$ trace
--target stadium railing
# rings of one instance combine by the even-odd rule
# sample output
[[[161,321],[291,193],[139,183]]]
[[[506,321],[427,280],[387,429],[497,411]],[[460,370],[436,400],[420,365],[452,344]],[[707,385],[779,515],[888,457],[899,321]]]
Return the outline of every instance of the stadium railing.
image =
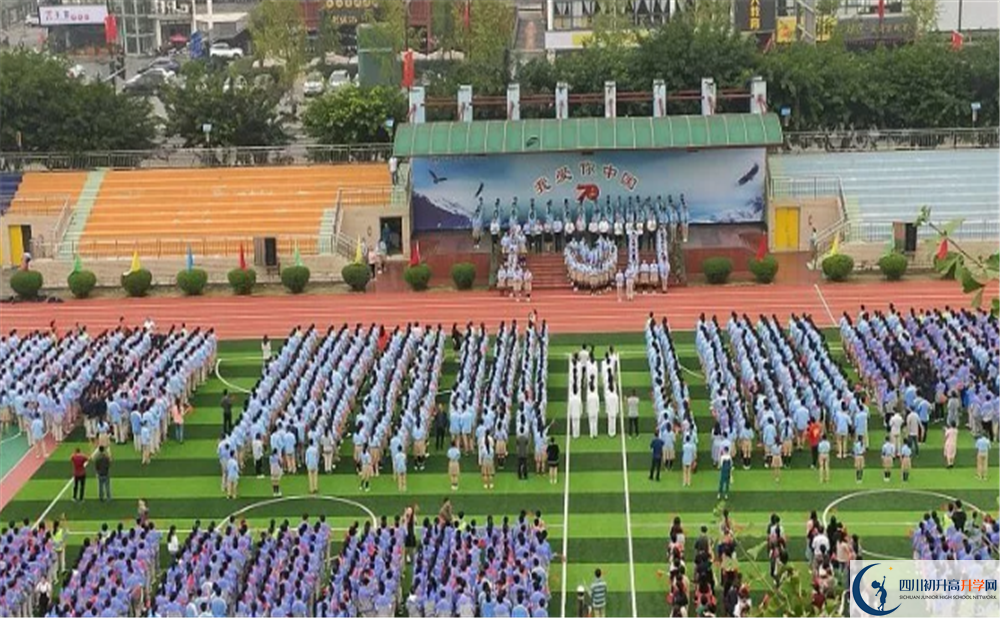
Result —
[[[805,132],[785,132],[783,150],[787,152],[833,152],[907,150],[957,149],[976,148],[997,148],[1000,144],[1000,128],[996,127],[968,128],[864,130],[848,129],[844,130]]]
[[[128,259],[137,251],[142,258],[183,258],[187,253],[189,246],[194,257],[237,257],[242,247],[248,263],[252,262],[254,249],[254,236],[213,237],[162,238],[139,238],[131,237],[90,239],[86,238],[75,241],[63,241],[70,246],[59,247],[57,242],[33,239],[32,247],[42,255],[56,256],[62,248],[62,254],[79,255],[83,257],[105,259]],[[275,235],[278,256],[292,256],[297,248],[301,256],[321,255],[318,236],[314,235]]]
[[[392,151],[392,143],[369,143],[348,145],[316,145],[294,144],[276,147],[161,148],[150,150],[62,153],[0,152],[0,171],[50,170],[83,170],[101,168],[128,169],[276,166],[350,163],[387,161]]]

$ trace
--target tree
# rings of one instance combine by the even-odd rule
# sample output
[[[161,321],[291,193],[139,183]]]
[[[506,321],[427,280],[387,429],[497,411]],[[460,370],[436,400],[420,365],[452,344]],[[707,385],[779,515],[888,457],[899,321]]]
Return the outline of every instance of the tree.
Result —
[[[306,27],[298,3],[279,0],[263,0],[251,11],[249,29],[253,45],[254,56],[261,61],[270,59],[280,61],[284,65],[286,78],[290,83],[297,75],[305,60],[307,39]]]
[[[934,223],[931,218],[931,207],[923,206],[915,223],[917,227],[924,226],[930,227],[938,236],[937,240],[930,242],[938,244],[947,239],[949,250],[943,260],[935,257],[934,264],[935,270],[943,275],[952,274],[954,279],[962,285],[963,293],[971,295],[970,304],[976,308],[981,308],[984,292],[989,287],[995,287],[1000,278],[1000,252],[995,252],[985,259],[973,255],[964,249],[961,243],[952,238],[952,233],[962,225],[963,219],[956,219],[941,225]],[[1000,298],[994,297],[991,301],[990,310],[994,315],[1000,316]]]
[[[509,76],[509,53],[516,16],[513,6],[506,0],[499,0],[492,2],[472,2],[469,6],[469,28],[464,28],[464,13],[466,9],[464,1],[453,4],[456,23],[463,24],[456,37],[456,42],[460,50],[465,53],[468,79],[462,83],[471,84],[475,92],[487,94],[498,94],[505,91]]]
[[[353,144],[391,141],[391,135],[385,127],[386,120],[391,119],[397,122],[406,117],[407,104],[403,93],[397,88],[379,86],[369,89],[349,85],[317,98],[310,103],[303,116],[303,127],[309,136],[324,144]]]
[[[937,0],[910,0],[906,3],[907,13],[913,16],[916,20],[917,32],[921,34],[932,32],[936,29],[940,8]]]
[[[68,76],[66,63],[53,57],[27,51],[13,51],[0,53],[0,144],[0,151],[75,152],[109,150],[143,150],[152,148],[156,131],[149,102],[144,99],[117,94],[109,84],[86,83]],[[19,132],[21,137],[19,146],[17,138]]]
[[[226,71],[211,72],[192,67],[186,74],[185,86],[176,85],[166,88],[161,96],[167,115],[166,134],[184,139],[184,147],[245,146],[273,146],[287,143],[288,136],[284,128],[285,116],[277,109],[284,92],[283,87],[272,83],[255,86],[244,76]],[[211,132],[203,131],[205,125],[211,125]]]

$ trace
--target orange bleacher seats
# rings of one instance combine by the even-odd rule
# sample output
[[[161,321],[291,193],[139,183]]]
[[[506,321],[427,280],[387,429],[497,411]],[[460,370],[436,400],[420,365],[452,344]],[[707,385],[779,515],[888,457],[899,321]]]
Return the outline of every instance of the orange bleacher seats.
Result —
[[[60,211],[65,203],[75,204],[87,178],[87,172],[26,172],[11,203],[10,213],[15,214],[41,213],[56,214]]]
[[[261,236],[317,236],[324,210],[335,207],[340,189],[378,189],[370,199],[386,201],[390,193],[390,177],[385,164],[360,164],[356,165],[271,168],[232,168],[123,171],[107,172],[81,239],[82,249],[103,241],[125,243],[131,240],[157,239],[160,254],[183,253],[187,241],[208,243],[215,239]]]

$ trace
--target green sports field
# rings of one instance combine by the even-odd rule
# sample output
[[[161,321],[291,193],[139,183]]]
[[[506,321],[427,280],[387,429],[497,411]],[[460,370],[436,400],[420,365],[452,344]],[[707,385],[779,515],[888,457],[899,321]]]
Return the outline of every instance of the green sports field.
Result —
[[[561,591],[568,588],[566,615],[576,615],[575,587],[590,581],[595,567],[604,569],[610,587],[609,616],[664,615],[667,610],[661,578],[668,530],[674,515],[680,516],[692,542],[701,524],[713,525],[718,477],[709,460],[710,439],[701,440],[700,469],[691,488],[680,487],[680,472],[665,472],[659,484],[648,480],[648,446],[653,426],[649,396],[650,378],[641,334],[552,336],[549,358],[548,416],[556,421],[552,431],[564,450],[566,445],[567,356],[584,342],[596,345],[599,357],[610,343],[620,351],[624,392],[636,388],[642,400],[640,439],[582,438],[570,443],[568,495],[563,480],[552,486],[545,477],[518,482],[513,465],[498,474],[495,491],[484,491],[472,459],[464,461],[461,488],[450,492],[443,455],[432,455],[425,472],[411,472],[408,494],[399,494],[390,475],[375,479],[371,493],[360,494],[347,451],[345,465],[320,481],[321,494],[350,501],[292,497],[307,494],[305,473],[283,479],[284,500],[272,502],[269,480],[243,476],[237,502],[223,498],[216,447],[221,427],[220,394],[226,383],[245,389],[252,387],[260,371],[259,341],[221,342],[219,373],[194,395],[195,414],[187,420],[185,444],[168,441],[149,467],[142,468],[130,444],[115,448],[112,469],[113,502],[101,504],[96,498],[96,478],[88,479],[88,500],[74,505],[67,485],[71,469],[68,460],[74,446],[86,446],[79,431],[49,460],[0,515],[5,520],[67,517],[71,534],[69,561],[75,560],[78,545],[104,522],[116,523],[135,516],[137,498],[147,498],[152,519],[163,529],[174,523],[183,531],[196,519],[217,520],[240,510],[254,526],[276,518],[326,513],[338,527],[367,516],[365,508],[378,515],[397,515],[409,504],[418,503],[422,515],[433,517],[443,497],[451,494],[457,510],[464,510],[467,518],[482,518],[487,514],[515,516],[521,509],[542,510],[556,553],[566,546],[566,576],[557,562],[552,566],[553,615],[560,615]],[[729,508],[741,531],[740,542],[746,548],[757,544],[771,512],[779,513],[788,528],[792,561],[804,562],[804,522],[810,510],[831,507],[871,555],[908,557],[908,532],[926,510],[940,508],[948,496],[958,497],[977,508],[997,512],[996,450],[991,454],[992,478],[986,482],[976,480],[972,439],[967,433],[960,436],[958,463],[952,471],[943,469],[940,426],[934,426],[915,463],[911,482],[904,486],[897,472],[890,484],[882,481],[876,452],[869,453],[869,469],[863,485],[856,485],[850,462],[833,459],[832,483],[820,485],[805,453],[797,453],[777,485],[756,452],[752,471],[737,468]],[[711,431],[708,404],[691,332],[673,334],[703,436]],[[449,351],[440,388],[451,389],[457,369]],[[879,419],[872,417],[873,445],[881,441]],[[743,573],[753,567],[741,559]]]

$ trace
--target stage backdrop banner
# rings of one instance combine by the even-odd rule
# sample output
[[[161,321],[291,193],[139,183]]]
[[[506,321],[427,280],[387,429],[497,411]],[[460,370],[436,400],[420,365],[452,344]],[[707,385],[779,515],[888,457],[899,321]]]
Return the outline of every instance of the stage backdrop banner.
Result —
[[[547,200],[559,208],[566,198],[572,203],[584,199],[603,205],[608,197],[617,205],[618,198],[640,200],[672,197],[676,203],[682,193],[688,206],[690,222],[697,224],[762,222],[764,215],[765,148],[693,151],[598,151],[591,153],[551,153],[464,157],[416,158],[412,160],[412,206],[414,231],[468,229],[480,196],[484,204],[483,223],[488,227],[496,199],[500,200],[501,214],[506,221],[513,198],[517,197],[522,220],[527,217],[530,201],[534,199],[538,216],[543,215]]]

